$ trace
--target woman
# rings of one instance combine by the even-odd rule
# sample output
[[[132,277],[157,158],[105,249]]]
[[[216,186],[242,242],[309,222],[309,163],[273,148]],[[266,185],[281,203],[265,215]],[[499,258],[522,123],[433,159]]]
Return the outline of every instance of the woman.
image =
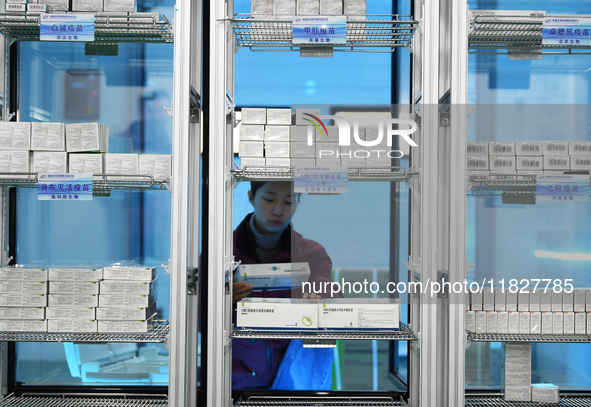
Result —
[[[292,182],[251,182],[251,189],[248,193],[249,200],[254,208],[254,212],[246,216],[234,232],[234,259],[244,264],[300,262],[308,262],[311,272],[309,282],[331,282],[332,263],[324,248],[317,242],[304,238],[291,228],[291,220],[301,196],[292,192]],[[255,388],[271,388],[274,384],[280,366],[284,374],[288,370],[287,363],[281,365],[291,340],[278,340],[234,339],[233,343],[232,380],[234,389]],[[301,289],[253,292],[253,287],[243,282],[233,283],[233,299],[234,303],[245,297],[263,297],[286,298],[294,297],[307,298],[322,298],[317,294],[302,293]],[[307,349],[297,350],[296,359],[290,353],[290,360],[296,360],[308,351],[313,352]],[[326,369],[326,362],[321,366],[312,366]]]

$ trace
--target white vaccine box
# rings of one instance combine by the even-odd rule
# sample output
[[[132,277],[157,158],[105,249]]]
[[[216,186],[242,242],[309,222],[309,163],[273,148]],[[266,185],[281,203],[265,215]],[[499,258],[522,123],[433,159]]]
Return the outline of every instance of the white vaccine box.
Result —
[[[480,181],[481,182],[486,181],[486,179],[488,175],[488,171],[467,171],[467,176],[469,181],[472,182]]]
[[[102,280],[102,269],[78,269],[74,268],[62,269],[52,269],[48,269],[49,281],[85,281],[94,282]]]
[[[154,295],[157,291],[158,279],[156,279],[151,282],[137,281],[124,281],[104,280],[100,282],[100,294],[117,294],[136,295],[134,294],[146,295],[150,294]]]
[[[507,343],[504,345],[505,351],[503,385],[505,397],[506,401],[531,401],[531,344],[521,344]]]
[[[587,317],[587,321],[586,319],[587,325],[587,334],[591,334],[591,312],[588,312],[586,313]]]
[[[34,151],[33,154],[33,163],[31,171],[36,173],[49,174],[64,174],[68,172],[67,169],[68,157],[66,152],[56,152]]]
[[[265,142],[264,151],[265,149],[265,158],[290,158],[290,142]]]
[[[354,2],[349,2],[347,1],[343,3],[343,14],[347,16],[347,20],[358,20],[363,19],[366,13],[366,1]]]
[[[519,334],[520,328],[520,313],[517,311],[512,311],[508,312],[508,333],[511,334]]]
[[[544,383],[542,384],[531,384],[531,401],[534,402],[548,404],[560,404],[559,387],[552,384]]]
[[[315,15],[319,14],[319,1],[317,0],[297,0],[297,14],[300,15]]]
[[[506,334],[508,333],[509,313],[505,311],[499,311],[501,312],[497,312],[498,317],[498,333],[501,334]]]
[[[0,269],[0,281],[48,281],[48,269],[33,269],[13,267],[4,267]]]
[[[154,301],[153,297],[149,295],[120,295],[122,294],[112,295],[108,294],[108,295],[101,294],[99,297],[99,307],[147,307],[151,305]]]
[[[312,158],[291,158],[291,165],[297,168],[298,167],[315,167],[316,165],[316,159]]]
[[[236,282],[244,282],[252,286],[256,289],[269,288],[273,288],[277,289],[284,288],[302,288],[302,284],[308,281],[310,276],[310,270],[309,263],[305,262],[295,263],[246,264],[239,265],[236,274]]]
[[[5,332],[47,332],[47,320],[0,320],[0,331]]]
[[[586,310],[586,290],[575,290],[574,293],[574,301],[573,310],[576,312],[585,312]]]
[[[156,267],[127,267],[113,266],[103,267],[103,280],[118,280],[141,281],[145,281],[149,282],[156,279]]]
[[[47,294],[23,294],[17,293],[15,294],[0,294],[0,306],[9,307],[43,307],[47,306]]]
[[[542,314],[542,334],[553,334],[553,313],[550,311],[543,311]]]
[[[536,312],[540,312],[541,310],[541,290],[533,290],[529,292],[530,299],[529,310],[529,311]]]
[[[101,320],[128,321],[126,320],[148,320],[154,317],[156,313],[156,304],[152,303],[149,307],[100,307],[96,309],[96,319],[100,321]]]
[[[516,156],[515,142],[489,142],[489,156]]]
[[[31,150],[31,124],[27,122],[6,122],[2,121],[0,124],[0,150]]]
[[[105,126],[95,122],[89,123],[78,123],[66,124],[66,150],[69,152],[108,152],[108,128]]]
[[[573,312],[564,312],[564,329],[563,333],[566,335],[571,335],[575,334],[575,313]]]
[[[467,142],[467,155],[470,156],[484,156],[488,155],[488,142]]]
[[[498,311],[506,311],[506,294],[504,290],[499,289],[495,289],[494,291],[495,295],[495,310]]]
[[[570,170],[570,161],[568,156],[550,155],[544,155],[544,170]]]
[[[5,10],[8,12],[25,12],[26,8],[26,4],[21,4],[7,3],[5,6]]]
[[[266,158],[266,166],[269,167],[275,166],[276,167],[290,167],[291,165],[291,159],[289,158],[280,158],[268,157],[270,158]]]
[[[296,0],[274,0],[273,4],[274,18],[277,19],[283,19],[292,17],[296,12]]]
[[[325,126],[326,132],[320,132],[314,128],[316,140],[316,142],[334,142],[339,143],[339,127],[335,125],[336,126]],[[365,141],[365,128],[359,128],[358,131],[361,138]],[[353,140],[353,132],[350,135],[352,142]],[[351,132],[353,131],[351,128]]]
[[[49,294],[99,294],[99,283],[91,281],[78,282],[70,281],[49,281]]]
[[[239,140],[244,141],[264,141],[265,133],[265,125],[255,125],[241,124],[239,132]]]
[[[273,11],[273,1],[263,1],[251,0],[251,15],[256,18],[271,18]]]
[[[242,124],[254,124],[263,125],[267,124],[267,108],[242,108],[241,113],[241,120]]]
[[[89,154],[78,153],[74,154],[68,154],[68,173],[82,173],[103,174],[103,154]]]
[[[32,164],[32,157],[30,151],[8,151],[0,150],[0,173],[9,173],[30,172]],[[2,178],[10,177],[11,178],[29,178],[32,176],[24,175],[12,175],[8,176],[2,176]]]
[[[164,154],[139,154],[139,173],[143,175],[151,175],[154,180],[161,181],[169,180],[172,174],[172,156]],[[242,142],[240,142],[241,146]]]
[[[45,151],[62,152],[66,151],[65,136],[65,124],[60,123],[33,122],[31,125],[31,145],[30,149],[34,151]]]
[[[320,0],[320,15],[343,15],[343,2],[339,0]]]
[[[543,158],[540,154],[540,156],[516,156],[516,171],[543,171]]]
[[[332,330],[381,330],[394,331],[399,330],[400,312],[400,304],[397,302],[392,302],[386,299],[375,300],[359,299],[326,299],[319,303],[318,316],[318,328],[321,330],[325,329]]]
[[[518,292],[512,292],[508,289],[506,292],[506,297],[507,301],[506,308],[507,311],[518,311]]]
[[[591,156],[591,141],[570,141],[569,144],[569,155],[572,156]]]
[[[563,155],[568,156],[569,152],[569,142],[565,141],[543,141],[543,156],[550,156]]]
[[[113,12],[117,11],[124,12],[135,12],[135,7],[134,0],[104,0],[103,8],[105,12]]]
[[[290,151],[290,158],[305,158],[314,159],[316,147],[315,143],[309,146],[307,142],[291,142]]]
[[[0,281],[0,294],[47,294],[47,281]]]
[[[97,307],[99,297],[95,294],[48,294],[48,301],[47,305],[51,307]]]
[[[72,11],[103,11],[103,0],[72,0],[72,6],[71,4]]]
[[[553,312],[553,334],[563,334],[564,332],[564,313],[562,312]]]
[[[69,0],[39,0],[38,3],[47,5],[47,7],[50,12],[55,11],[68,11],[69,7]]]
[[[563,311],[563,293],[562,291],[558,292],[554,292],[553,290],[549,290],[552,292],[552,311],[556,311],[560,312]]]
[[[95,320],[96,314],[96,308],[92,307],[46,307],[46,319],[51,320],[59,319],[64,320],[74,320],[78,319],[87,320]]]
[[[530,325],[531,323],[530,312],[524,311],[520,311],[522,312],[519,312],[520,323],[519,332],[521,334],[530,334]]]
[[[263,141],[239,141],[239,157],[264,157]]]
[[[485,311],[494,311],[495,309],[495,294],[494,290],[488,289],[484,289],[482,293],[483,295],[483,304],[482,309]]]
[[[266,166],[266,159],[264,158],[240,157],[240,165],[243,170],[246,167],[262,167]]]
[[[122,154],[108,153],[104,155],[105,167],[105,174],[130,175],[134,175],[139,174],[139,154]],[[109,180],[133,181],[134,178],[110,176]]]
[[[478,333],[486,333],[487,325],[487,311],[475,311],[475,328],[476,328],[475,332]]]
[[[338,142],[321,142],[323,143],[318,142],[316,145],[316,159],[323,159],[327,158],[332,159],[338,159],[340,160],[339,156],[340,148]]]
[[[562,292],[562,311],[566,311],[570,312],[574,311],[574,290],[571,290],[571,292],[568,292],[564,290]]]
[[[40,320],[45,319],[45,307],[0,307],[0,319],[33,319]]]
[[[267,108],[267,114],[266,123],[269,125],[291,125],[292,119],[292,113],[291,109],[287,108]]]
[[[120,321],[102,320],[98,320],[98,332],[101,333],[143,333],[148,332],[148,321],[143,320],[137,321]]]
[[[316,166],[319,167],[327,167],[340,166],[340,159],[336,158],[316,158]]]
[[[540,292],[541,304],[541,311],[552,311],[552,298],[553,298],[551,289],[547,290],[541,290]]]
[[[467,170],[470,171],[485,171],[489,170],[489,156],[468,156],[467,159]]]
[[[290,141],[295,142],[308,142],[308,134],[309,132],[312,142],[316,141],[315,140],[315,130],[312,126],[302,125],[291,125],[290,130]]]
[[[521,156],[530,155],[539,156],[543,155],[543,146],[542,142],[532,141],[527,141],[523,142],[515,142],[516,148],[516,155]]]
[[[265,128],[264,139],[265,143],[268,142],[290,142],[290,131],[291,125],[266,125]]]
[[[530,315],[530,328],[531,326],[530,333],[533,334],[541,334],[542,332],[542,313],[540,312],[531,312]]]
[[[54,333],[86,333],[97,332],[97,320],[58,320],[47,320],[47,331]]]
[[[505,155],[496,155],[494,156],[489,156],[489,167],[491,171],[498,171],[503,173],[506,171],[516,171],[516,160],[515,156]]]
[[[465,314],[465,322],[466,326],[465,329],[471,332],[475,332],[476,331],[475,318],[475,311],[466,311]]]
[[[483,310],[483,295],[481,291],[472,292],[470,289],[470,296],[471,310],[475,311],[479,311]]]
[[[318,305],[317,301],[286,299],[245,298],[237,303],[237,314],[236,323],[237,329],[254,330],[294,330],[301,331],[318,329]]]
[[[581,334],[583,335],[587,333],[586,327],[587,313],[585,312],[575,312],[575,334]]]
[[[498,333],[498,313],[495,311],[487,311],[486,322],[487,320],[487,325],[486,332],[489,333]]]
[[[571,156],[570,159],[570,169],[573,170],[590,170],[591,168],[591,155],[589,156]]]
[[[518,311],[530,311],[529,307],[530,301],[530,292],[526,290],[520,290],[518,293]]]
[[[300,125],[307,125],[311,124],[309,120],[316,122],[316,120],[314,117],[321,119],[321,109],[295,109],[295,123],[293,124]]]

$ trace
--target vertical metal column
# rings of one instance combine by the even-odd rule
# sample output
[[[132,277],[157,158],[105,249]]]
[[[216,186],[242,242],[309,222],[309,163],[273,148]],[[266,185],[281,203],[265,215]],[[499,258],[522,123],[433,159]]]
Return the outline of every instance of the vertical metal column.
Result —
[[[173,163],[171,184],[172,184],[171,256],[170,265],[171,284],[170,335],[170,367],[169,400],[171,406],[187,406],[189,399],[194,399],[196,386],[191,386],[187,381],[188,356],[192,345],[188,342],[187,329],[187,291],[188,245],[189,162],[189,133],[190,90],[191,22],[191,0],[178,0],[175,6],[174,23],[174,38],[173,125]],[[198,204],[198,201],[191,204]]]

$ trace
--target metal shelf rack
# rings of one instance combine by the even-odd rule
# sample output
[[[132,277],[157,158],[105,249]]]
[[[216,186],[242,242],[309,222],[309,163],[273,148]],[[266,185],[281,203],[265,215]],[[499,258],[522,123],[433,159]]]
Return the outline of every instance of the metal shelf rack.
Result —
[[[156,320],[148,324],[148,332],[144,333],[59,333],[37,332],[0,332],[0,341],[15,342],[89,342],[93,343],[100,342],[137,343],[160,343],[168,341],[169,331],[169,325],[168,321],[162,320]]]
[[[501,15],[488,15],[484,16],[476,16],[470,24],[468,40],[469,53],[528,53],[553,54],[591,54],[591,46],[576,44],[542,44],[543,19],[558,17],[564,18],[569,16],[562,15],[558,16],[544,15],[521,16]],[[587,17],[580,14],[578,17]]]
[[[104,397],[93,395],[71,395],[58,396],[26,394],[18,398],[12,394],[0,400],[0,404],[4,407],[40,407],[44,406],[59,407],[78,407],[82,406],[111,407],[168,407],[168,399],[163,396],[158,398],[154,397],[148,397],[128,396],[122,395],[118,397]]]
[[[507,402],[501,397],[488,397],[466,396],[465,399],[465,406],[468,407],[538,407],[541,405],[548,405],[535,402]],[[591,407],[591,397],[581,397],[571,396],[573,397],[562,396],[559,404],[552,404],[553,406],[568,407]]]
[[[164,15],[160,21],[145,22],[145,17],[129,17],[126,15],[122,15],[127,21],[111,21],[117,19],[118,16],[99,17],[95,17],[95,38],[94,43],[114,43],[123,42],[146,43],[172,43],[173,39],[172,26]],[[40,37],[40,15],[27,15],[24,13],[14,13],[8,14],[0,14],[0,33],[4,35],[13,41],[39,41]]]
[[[411,41],[419,22],[414,20],[411,15],[381,15],[349,16],[347,23],[346,44],[338,44],[317,43],[309,44],[293,44],[292,20],[294,15],[277,16],[261,14],[254,17],[249,14],[237,14],[231,21],[234,31],[237,48],[244,47],[249,48],[253,51],[301,51],[307,49],[335,51],[391,52],[400,47],[411,47]]]
[[[328,340],[403,340],[408,341],[417,340],[417,337],[411,329],[406,325],[401,323],[399,331],[347,331],[337,330],[299,331],[258,331],[235,329],[231,336],[233,338],[260,339],[305,339]]]
[[[389,397],[377,397],[373,398],[355,397],[276,397],[272,396],[266,397],[259,396],[255,397],[251,397],[246,400],[239,400],[234,407],[306,407],[310,406],[319,407],[406,407],[407,405],[403,399],[396,401]]]
[[[480,342],[525,342],[548,343],[591,343],[591,335],[570,335],[548,334],[505,334],[483,333],[475,333],[467,331],[467,338],[469,341]]]

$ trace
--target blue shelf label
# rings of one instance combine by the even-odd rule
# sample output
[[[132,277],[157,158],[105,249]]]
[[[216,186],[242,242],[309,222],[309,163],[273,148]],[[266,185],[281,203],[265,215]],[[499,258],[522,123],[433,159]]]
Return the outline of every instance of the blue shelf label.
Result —
[[[70,14],[62,13],[52,14],[42,13],[40,17],[40,41],[76,41],[89,42],[94,41],[94,14],[89,13],[81,14]]]
[[[324,194],[338,194],[347,192],[348,184],[348,167],[296,167],[294,173],[294,193]]]
[[[563,18],[544,18],[543,23],[543,32],[542,41],[543,45],[563,45],[576,46],[591,45],[591,18],[575,18],[565,17]]]
[[[48,200],[55,201],[59,200],[68,201],[87,201],[93,199],[93,174],[89,173],[82,173],[78,174],[38,174],[38,184],[37,188],[38,196],[38,200]]]
[[[545,201],[559,201],[582,202],[589,202],[591,191],[591,177],[588,175],[573,175],[566,174],[562,175],[538,175],[536,186],[536,200]]]
[[[323,16],[317,15],[315,16],[297,16],[293,18],[292,26],[293,32],[293,44],[320,44],[324,45],[337,44],[346,44],[346,16]]]

